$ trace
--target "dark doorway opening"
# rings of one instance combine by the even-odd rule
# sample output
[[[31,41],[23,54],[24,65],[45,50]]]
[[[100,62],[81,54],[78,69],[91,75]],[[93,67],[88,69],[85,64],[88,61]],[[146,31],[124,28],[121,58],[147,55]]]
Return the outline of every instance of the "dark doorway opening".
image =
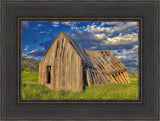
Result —
[[[45,83],[50,84],[51,80],[51,66],[47,66],[47,82]]]
[[[88,65],[83,65],[83,88],[84,90],[87,85],[88,87],[87,78],[86,72],[88,67],[86,66]]]

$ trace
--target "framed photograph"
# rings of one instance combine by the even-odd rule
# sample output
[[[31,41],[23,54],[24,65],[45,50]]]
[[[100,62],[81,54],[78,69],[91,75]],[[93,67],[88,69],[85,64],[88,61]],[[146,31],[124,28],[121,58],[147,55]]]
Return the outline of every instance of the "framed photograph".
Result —
[[[1,48],[2,58],[2,98],[2,119],[45,120],[57,119],[74,120],[102,120],[114,120],[119,119],[123,120],[138,119],[158,119],[158,47],[158,2],[135,2],[131,1],[125,2],[113,2],[105,1],[101,2],[95,1],[67,1],[63,2],[51,1],[31,1],[33,2],[21,1],[14,2],[6,1],[2,1],[2,44]]]
[[[138,58],[138,55],[141,55],[142,18],[119,18],[115,19],[99,18],[75,18],[69,19],[63,18],[37,19],[18,18],[19,32],[19,42],[21,42],[19,48],[23,51],[19,53],[21,75],[19,81],[19,103],[23,102],[41,102],[45,101],[50,102],[82,102],[80,101],[87,102],[137,102],[141,103],[142,99],[141,92],[142,87],[141,80],[141,58]],[[57,100],[50,100],[55,99]]]

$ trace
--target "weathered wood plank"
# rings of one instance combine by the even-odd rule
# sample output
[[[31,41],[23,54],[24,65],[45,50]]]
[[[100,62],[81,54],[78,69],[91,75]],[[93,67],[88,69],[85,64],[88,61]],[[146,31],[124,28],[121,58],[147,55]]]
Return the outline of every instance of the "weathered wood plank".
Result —
[[[115,72],[114,77],[117,82],[117,83],[121,83],[121,80],[120,82],[119,77],[118,79],[116,74]]]
[[[91,86],[89,74],[88,71],[89,73],[89,69],[88,67],[86,74],[87,72],[86,76],[87,74],[87,81],[89,88]]]
[[[113,80],[113,82],[117,84],[117,82],[114,77],[110,74],[109,73],[109,77]]]

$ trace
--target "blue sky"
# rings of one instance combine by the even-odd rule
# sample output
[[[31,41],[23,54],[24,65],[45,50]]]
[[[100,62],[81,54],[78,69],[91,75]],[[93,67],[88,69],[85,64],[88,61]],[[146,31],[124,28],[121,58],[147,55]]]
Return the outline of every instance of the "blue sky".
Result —
[[[41,60],[43,57],[45,53],[60,31],[62,31],[66,33],[75,41],[84,48],[86,49],[93,50],[109,50],[127,66],[138,65],[138,22],[133,22],[135,21],[129,22],[120,22],[116,21],[108,22],[31,22],[23,21],[22,24],[22,56],[26,58],[30,58],[37,59]]]

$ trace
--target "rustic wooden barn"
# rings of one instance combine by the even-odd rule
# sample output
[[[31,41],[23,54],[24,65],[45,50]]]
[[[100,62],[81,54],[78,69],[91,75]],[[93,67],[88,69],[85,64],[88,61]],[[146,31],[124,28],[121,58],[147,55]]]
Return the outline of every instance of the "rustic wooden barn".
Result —
[[[60,91],[65,91],[69,90],[75,92],[77,92],[82,91],[85,86],[97,85],[98,84],[116,83],[120,83],[125,84],[130,83],[130,80],[127,73],[127,68],[108,50],[90,50],[84,49],[74,41],[66,34],[64,32],[60,32],[58,36],[55,39],[45,54],[43,58],[39,64],[39,83],[45,85],[51,89],[53,90]]]

